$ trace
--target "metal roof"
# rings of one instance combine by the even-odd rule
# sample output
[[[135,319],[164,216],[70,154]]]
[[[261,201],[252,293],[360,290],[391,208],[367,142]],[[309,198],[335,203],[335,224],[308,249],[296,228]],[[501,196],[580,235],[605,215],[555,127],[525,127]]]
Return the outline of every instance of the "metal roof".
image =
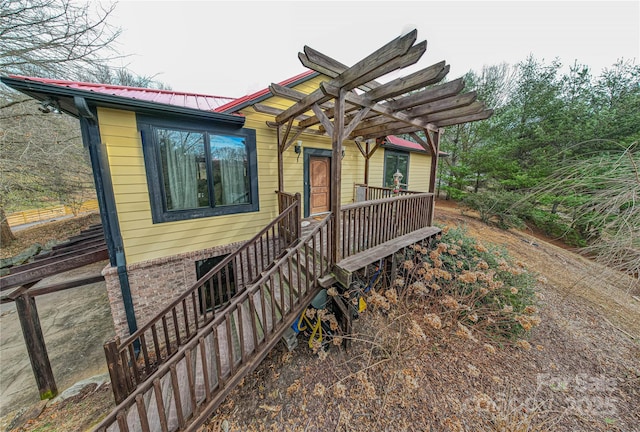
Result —
[[[181,107],[206,111],[217,111],[218,108],[235,100],[235,98],[176,91],[134,87],[63,80],[13,75],[9,77],[23,80],[55,85],[74,89],[81,90],[150,102],[164,104],[173,105]]]

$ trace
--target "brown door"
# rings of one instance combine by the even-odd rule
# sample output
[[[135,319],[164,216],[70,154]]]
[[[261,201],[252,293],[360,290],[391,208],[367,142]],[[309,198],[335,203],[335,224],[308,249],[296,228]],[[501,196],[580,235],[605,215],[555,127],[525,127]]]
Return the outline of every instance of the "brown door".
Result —
[[[322,157],[312,156],[309,160],[310,195],[309,204],[310,208],[309,211],[310,215],[326,212],[330,210],[330,157]]]

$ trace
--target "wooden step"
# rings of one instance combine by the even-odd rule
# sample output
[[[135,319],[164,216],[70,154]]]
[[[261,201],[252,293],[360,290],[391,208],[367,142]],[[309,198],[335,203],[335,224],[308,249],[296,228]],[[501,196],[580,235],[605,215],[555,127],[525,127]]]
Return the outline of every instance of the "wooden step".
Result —
[[[357,254],[347,257],[335,265],[334,272],[336,279],[343,287],[348,288],[352,281],[352,273],[373,263],[393,254],[399,250],[410,245],[434,236],[441,232],[441,229],[436,227],[426,227],[421,229],[396,238]]]

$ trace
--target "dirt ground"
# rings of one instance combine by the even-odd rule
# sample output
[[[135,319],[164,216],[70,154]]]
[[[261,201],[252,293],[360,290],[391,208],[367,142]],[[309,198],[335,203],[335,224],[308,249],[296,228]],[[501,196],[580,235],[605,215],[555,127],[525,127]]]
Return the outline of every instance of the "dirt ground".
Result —
[[[334,431],[613,431],[640,432],[640,290],[637,279],[611,271],[571,251],[520,231],[505,231],[485,225],[446,202],[436,206],[436,223],[465,226],[469,234],[485,242],[505,246],[514,258],[523,261],[529,270],[539,275],[537,287],[541,323],[528,338],[531,349],[495,344],[495,350],[487,348],[485,340],[462,340],[449,329],[425,331],[423,336],[415,337],[406,332],[410,321],[422,323],[424,314],[419,304],[401,306],[387,314],[365,313],[356,323],[352,347],[346,352],[337,348],[330,349],[324,359],[312,353],[300,336],[300,345],[291,353],[280,343],[224,402],[202,431]],[[28,423],[24,431],[82,430],[95,419],[95,414],[113,405],[104,385],[97,393],[89,390],[66,404],[48,407],[37,419]]]

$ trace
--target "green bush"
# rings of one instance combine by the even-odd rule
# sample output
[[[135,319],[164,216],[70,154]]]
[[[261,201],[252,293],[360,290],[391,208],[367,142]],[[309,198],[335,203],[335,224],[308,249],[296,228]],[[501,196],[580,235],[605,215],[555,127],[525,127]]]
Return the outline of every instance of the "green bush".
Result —
[[[526,227],[521,214],[526,213],[522,199],[522,196],[516,193],[505,191],[483,191],[477,193],[469,194],[463,198],[462,203],[463,206],[478,212],[482,221],[488,224],[494,224],[504,229],[513,227],[520,228]]]
[[[526,220],[528,221],[547,235],[552,238],[561,239],[568,244],[573,246],[582,247],[586,246],[586,241],[579,231],[562,219],[558,214],[554,214],[543,210],[533,209],[526,216]]]

